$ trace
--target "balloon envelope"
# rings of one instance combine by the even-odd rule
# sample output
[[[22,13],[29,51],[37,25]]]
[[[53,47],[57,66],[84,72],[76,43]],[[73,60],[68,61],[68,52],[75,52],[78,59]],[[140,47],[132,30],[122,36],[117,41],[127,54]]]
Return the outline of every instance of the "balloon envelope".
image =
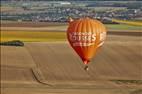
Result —
[[[100,22],[99,21],[88,18],[84,18],[77,20],[73,21],[73,19],[69,18],[71,19],[69,23],[69,26],[67,30],[67,37],[69,42],[72,47],[80,57],[82,60],[84,64],[88,64],[90,60],[96,53],[98,48],[101,47],[104,42],[106,35],[106,29],[104,25]]]

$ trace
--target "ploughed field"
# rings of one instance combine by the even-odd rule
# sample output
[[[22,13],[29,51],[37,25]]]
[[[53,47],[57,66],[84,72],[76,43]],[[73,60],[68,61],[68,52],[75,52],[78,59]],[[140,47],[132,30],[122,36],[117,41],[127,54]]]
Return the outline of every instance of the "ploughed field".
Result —
[[[108,32],[107,40],[103,46],[98,52],[98,54],[94,57],[89,65],[89,70],[87,71],[84,70],[84,66],[78,55],[74,51],[70,46],[66,40],[65,32],[54,32],[50,31],[50,32],[43,34],[43,35],[47,34],[47,38],[49,38],[49,33],[52,35],[51,39],[55,39],[55,41],[46,40],[41,42],[42,41],[34,41],[30,42],[28,41],[24,41],[24,47],[5,46],[1,46],[1,78],[2,94],[142,94],[142,65],[141,61],[142,53],[142,45],[141,30],[128,31],[124,32],[116,30],[118,31],[114,31]],[[63,40],[57,40],[53,33],[59,33],[63,36]],[[15,32],[14,34],[19,31],[5,31],[7,30],[1,32],[3,32]],[[4,34],[11,37],[10,34]],[[28,32],[34,32],[33,30]],[[32,33],[35,34],[37,33]]]

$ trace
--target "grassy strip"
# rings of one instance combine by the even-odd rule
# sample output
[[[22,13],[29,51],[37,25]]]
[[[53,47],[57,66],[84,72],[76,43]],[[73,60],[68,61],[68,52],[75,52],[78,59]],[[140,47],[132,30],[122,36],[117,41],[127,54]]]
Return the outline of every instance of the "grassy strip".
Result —
[[[135,26],[123,24],[106,24],[106,26],[108,29],[109,30],[137,30],[142,31],[142,27],[140,26]]]

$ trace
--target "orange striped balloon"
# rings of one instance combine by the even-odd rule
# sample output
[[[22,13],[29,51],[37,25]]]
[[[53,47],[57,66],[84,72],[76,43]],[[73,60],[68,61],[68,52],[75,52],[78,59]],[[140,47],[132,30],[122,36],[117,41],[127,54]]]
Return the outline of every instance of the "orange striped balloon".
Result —
[[[94,20],[87,17],[86,18],[82,18],[78,20],[75,20],[75,21],[71,18],[69,18],[69,26],[67,30],[67,37],[69,42],[72,47],[80,57],[85,65],[89,63],[91,58],[95,55],[98,48],[101,47],[104,42],[104,41],[106,37],[106,29],[104,25],[100,22],[98,20]]]

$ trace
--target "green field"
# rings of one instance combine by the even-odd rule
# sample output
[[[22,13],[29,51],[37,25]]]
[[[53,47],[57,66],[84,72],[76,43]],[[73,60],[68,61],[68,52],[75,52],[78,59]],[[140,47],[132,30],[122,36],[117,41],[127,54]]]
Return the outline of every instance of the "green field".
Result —
[[[106,24],[106,26],[108,29],[109,30],[135,30],[142,31],[142,27],[140,26],[136,26],[124,24]]]

